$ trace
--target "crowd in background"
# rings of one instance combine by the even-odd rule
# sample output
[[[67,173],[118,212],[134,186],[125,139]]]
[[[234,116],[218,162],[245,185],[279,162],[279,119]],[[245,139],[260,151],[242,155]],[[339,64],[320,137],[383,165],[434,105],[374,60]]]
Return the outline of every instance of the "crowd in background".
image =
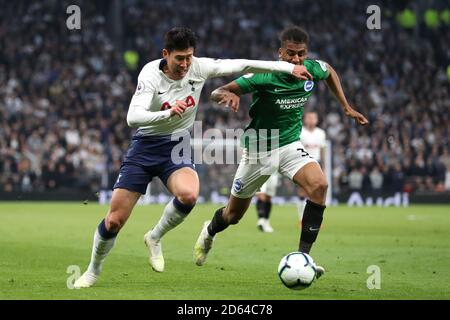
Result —
[[[125,124],[128,106],[135,89],[139,70],[149,61],[160,58],[164,33],[174,26],[189,26],[198,36],[196,55],[218,58],[240,58],[274,60],[278,58],[278,34],[285,26],[296,24],[305,28],[310,34],[309,56],[326,61],[338,72],[346,95],[353,106],[368,117],[371,125],[361,128],[344,115],[339,105],[324,83],[319,85],[305,109],[318,111],[321,126],[332,143],[333,191],[337,193],[353,190],[373,192],[448,192],[450,188],[450,79],[446,69],[450,64],[450,26],[442,22],[436,29],[428,28],[418,19],[416,28],[405,29],[396,22],[396,14],[408,6],[409,2],[379,1],[382,12],[380,30],[369,30],[366,25],[368,1],[269,1],[247,0],[214,1],[192,0],[187,4],[176,0],[154,1],[122,1],[118,14],[111,14],[114,1],[72,1],[81,7],[81,30],[69,30],[66,25],[68,1],[1,2],[0,29],[0,192],[74,189],[95,191],[112,187],[133,131]],[[210,79],[204,88],[197,117],[205,128],[242,128],[249,121],[248,112],[249,98],[243,98],[237,114],[210,102],[209,92],[233,78]],[[199,165],[198,169],[203,195],[215,190],[227,195],[237,165]],[[284,180],[286,193],[295,193],[294,187]],[[135,62],[123,58],[126,52],[134,54]],[[435,6],[433,1],[424,2]]]

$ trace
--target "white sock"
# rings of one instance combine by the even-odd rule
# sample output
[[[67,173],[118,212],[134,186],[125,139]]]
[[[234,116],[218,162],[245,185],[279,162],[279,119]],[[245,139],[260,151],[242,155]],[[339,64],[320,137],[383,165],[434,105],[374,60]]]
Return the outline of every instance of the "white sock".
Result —
[[[115,243],[116,237],[109,239],[105,239],[101,237],[97,228],[94,235],[93,245],[90,263],[88,267],[88,272],[95,273],[93,274],[99,275],[101,271],[104,260],[109,253],[113,247]]]
[[[300,200],[297,204],[298,214],[298,218],[301,223],[303,217],[304,209],[306,205],[306,199],[300,199]]]
[[[164,235],[166,233],[174,228],[182,222],[186,218],[186,214],[176,209],[173,203],[172,199],[166,206],[160,219],[156,226],[152,230],[150,236],[155,240],[160,240]]]

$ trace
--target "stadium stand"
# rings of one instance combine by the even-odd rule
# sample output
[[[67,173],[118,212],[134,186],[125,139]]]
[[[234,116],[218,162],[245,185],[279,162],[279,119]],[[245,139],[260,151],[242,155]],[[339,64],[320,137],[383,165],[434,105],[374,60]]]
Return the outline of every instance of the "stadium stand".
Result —
[[[193,29],[199,38],[196,56],[277,60],[277,34],[285,25],[296,24],[303,26],[310,34],[310,57],[327,61],[338,71],[348,98],[372,123],[367,127],[358,127],[344,116],[325,84],[321,84],[306,107],[321,114],[320,127],[325,129],[332,143],[333,177],[333,190],[335,194],[354,190],[366,192],[397,191],[412,193],[431,193],[450,194],[450,79],[446,71],[450,65],[450,28],[444,14],[441,23],[425,23],[424,14],[429,9],[444,13],[443,1],[377,1],[382,9],[382,30],[368,30],[366,24],[368,1],[267,1],[247,0],[213,1],[191,0],[188,6],[175,0],[149,1],[44,1],[36,2],[20,1],[1,1],[0,24],[0,173],[0,189],[3,193],[57,190],[89,190],[93,193],[110,188],[114,182],[132,133],[125,120],[129,102],[135,90],[137,74],[144,64],[160,57],[164,32],[174,26],[184,25]],[[197,118],[203,122],[203,128],[240,128],[248,121],[247,108],[250,100],[244,99],[237,115],[209,102],[209,92],[232,78],[212,80],[206,85]],[[198,167],[202,195],[207,196],[214,190],[227,195],[236,166],[202,165]],[[68,4],[77,4],[82,10],[81,30],[68,30],[66,26]],[[415,25],[402,25],[399,18],[406,8],[413,10],[417,17]],[[292,184],[284,184],[285,193],[295,194]]]

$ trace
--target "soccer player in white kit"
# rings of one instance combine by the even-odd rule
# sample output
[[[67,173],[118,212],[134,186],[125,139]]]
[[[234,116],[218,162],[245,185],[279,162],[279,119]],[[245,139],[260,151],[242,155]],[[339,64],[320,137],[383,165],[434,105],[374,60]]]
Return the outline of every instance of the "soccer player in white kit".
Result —
[[[309,111],[304,114],[303,124],[304,124],[300,137],[300,140],[308,153],[320,163],[323,171],[325,166],[324,167],[326,140],[326,134],[324,130],[317,127],[318,119],[317,112]],[[272,198],[276,195],[276,191],[279,181],[279,175],[276,171],[261,187],[260,192],[256,193],[257,201],[256,205],[258,218],[257,224],[257,228],[263,232],[270,233],[274,231],[269,221],[272,204]],[[298,213],[300,222],[303,215],[303,211],[306,204],[306,193],[302,188],[298,188],[298,194],[300,198]]]
[[[139,74],[137,88],[131,100],[127,117],[128,126],[138,129],[133,137],[115,184],[109,211],[95,230],[91,259],[86,272],[75,282],[74,288],[91,287],[99,277],[104,260],[113,247],[119,230],[124,226],[141,194],[145,194],[148,183],[155,177],[159,177],[174,197],[166,206],[158,223],[143,237],[149,251],[149,262],[155,272],[164,272],[164,259],[162,254],[161,239],[163,235],[181,223],[195,206],[199,192],[199,179],[189,154],[190,146],[190,135],[188,130],[192,127],[198,107],[201,91],[207,78],[223,76],[244,72],[283,72],[304,80],[311,77],[305,67],[279,61],[260,61],[240,59],[215,60],[208,58],[196,58],[194,52],[196,41],[194,33],[189,28],[174,28],[165,34],[165,45],[162,51],[163,59],[154,60],[145,65]],[[181,143],[187,146],[189,150],[178,148]]]

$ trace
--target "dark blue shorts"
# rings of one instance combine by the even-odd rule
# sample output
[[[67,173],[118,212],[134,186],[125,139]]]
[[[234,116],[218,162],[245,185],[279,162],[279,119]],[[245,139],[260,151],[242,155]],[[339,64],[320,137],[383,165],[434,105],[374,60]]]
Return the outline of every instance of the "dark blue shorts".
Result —
[[[159,177],[164,184],[167,185],[167,181],[170,175],[175,171],[181,168],[188,167],[195,170],[195,166],[192,164],[190,144],[190,136],[185,135],[178,141],[171,141],[171,136],[155,137],[144,137],[134,136],[121,167],[119,174],[113,189],[121,188],[145,194],[148,183],[152,182],[153,177]]]

